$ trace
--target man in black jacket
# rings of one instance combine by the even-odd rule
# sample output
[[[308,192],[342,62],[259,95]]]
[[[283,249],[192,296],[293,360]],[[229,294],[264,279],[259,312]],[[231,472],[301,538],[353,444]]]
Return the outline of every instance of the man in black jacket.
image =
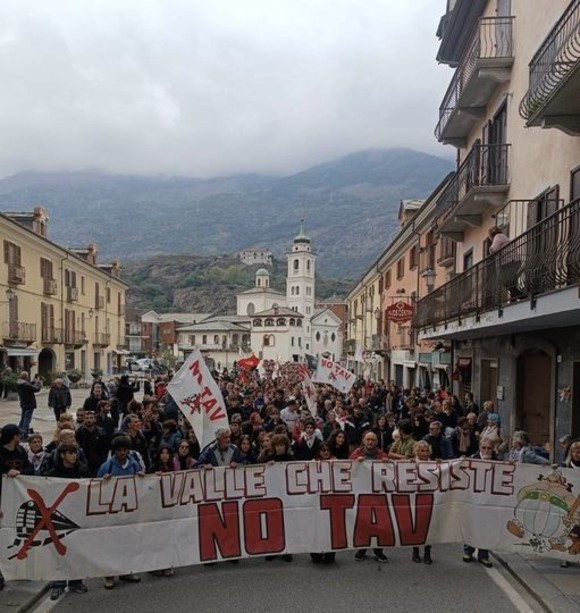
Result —
[[[110,445],[110,438],[103,429],[97,426],[95,415],[91,410],[85,413],[84,423],[76,430],[76,438],[78,443],[85,453],[90,476],[95,477],[101,465],[107,458]]]
[[[15,424],[6,424],[0,431],[0,509],[1,509],[1,499],[2,475],[6,475],[7,477],[14,478],[21,474],[26,474],[30,475],[34,473],[33,467],[28,458],[27,452],[20,444],[21,437],[19,427]],[[5,580],[0,572],[0,590],[4,588]],[[3,513],[0,511],[0,519]]]
[[[30,382],[28,372],[22,371],[17,382],[17,388],[21,411],[21,417],[19,426],[23,442],[28,439],[33,413],[37,406],[36,398],[35,394],[41,390],[41,384],[38,379],[35,384]]]
[[[64,383],[63,378],[56,378],[53,383],[49,392],[48,401],[48,405],[54,412],[57,423],[58,424],[61,413],[67,412],[71,405],[72,401],[70,390]]]

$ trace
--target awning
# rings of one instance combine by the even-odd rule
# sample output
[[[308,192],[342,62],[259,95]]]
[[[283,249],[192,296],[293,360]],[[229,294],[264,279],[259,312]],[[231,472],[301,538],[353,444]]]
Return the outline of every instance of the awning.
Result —
[[[39,354],[39,350],[31,348],[22,348],[4,347],[4,351],[6,351],[8,357],[37,357]]]
[[[112,352],[119,355],[130,355],[131,352],[127,350],[125,350],[113,349]]]

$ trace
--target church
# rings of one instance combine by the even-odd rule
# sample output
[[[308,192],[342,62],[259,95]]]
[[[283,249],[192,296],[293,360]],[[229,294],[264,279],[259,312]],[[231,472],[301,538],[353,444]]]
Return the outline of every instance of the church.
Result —
[[[195,347],[202,350],[215,367],[231,367],[234,361],[242,355],[252,353],[262,359],[300,362],[305,360],[306,353],[317,357],[324,355],[336,361],[341,360],[343,343],[342,321],[330,308],[315,308],[316,255],[312,248],[311,239],[305,234],[303,220],[299,232],[286,256],[287,260],[286,293],[270,288],[270,272],[265,268],[258,269],[255,274],[255,286],[236,295],[236,315],[212,315],[197,323],[177,329],[179,354],[184,360]]]

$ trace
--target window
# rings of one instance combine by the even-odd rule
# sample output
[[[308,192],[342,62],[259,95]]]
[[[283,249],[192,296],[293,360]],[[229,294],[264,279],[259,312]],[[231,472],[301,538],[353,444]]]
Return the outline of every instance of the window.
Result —
[[[307,272],[310,273],[311,271],[311,263],[309,259],[307,262]]]
[[[379,279],[379,286],[378,288],[379,294],[382,294],[384,289],[384,284],[383,277],[381,274],[381,276]]]
[[[107,303],[110,304],[111,302],[111,291],[109,287],[107,287],[106,290],[106,295]]]
[[[236,333],[235,332],[232,336],[232,344],[234,345],[238,345],[239,343],[239,335]]]
[[[10,265],[21,266],[21,248],[17,245],[6,240],[4,242],[4,262]]]
[[[417,267],[419,263],[419,257],[418,246],[416,245],[410,249],[409,254],[409,269],[413,269]]]
[[[207,335],[203,335],[202,338],[202,343],[203,345],[207,345]]]
[[[404,258],[400,258],[397,263],[397,279],[399,279],[403,278],[404,274]]]
[[[196,339],[195,335],[191,335],[190,338],[190,345],[193,346],[196,344]]]
[[[40,269],[41,277],[46,280],[53,280],[53,262],[45,258],[40,258]]]
[[[429,269],[427,268],[435,269],[435,255],[436,243],[434,233],[432,229],[431,231],[427,232],[425,242],[425,259],[422,268],[424,270]]]
[[[295,290],[295,294],[298,296],[300,293],[300,287],[298,286],[296,286]]]
[[[320,341],[321,337],[321,336],[320,332],[317,332],[315,336],[316,336],[316,340],[319,341]]]
[[[265,326],[268,327],[274,327],[274,319],[270,318],[267,318],[264,323]]]
[[[301,337],[298,337],[298,346],[301,347]]]
[[[81,294],[84,295],[85,295],[85,277],[83,276],[82,275],[80,280],[81,282]]]
[[[255,311],[255,307],[253,303],[251,301],[247,306],[246,313],[247,311],[247,315],[253,315]]]
[[[301,319],[297,319],[296,321],[296,325],[299,327],[303,326],[302,325],[302,321]]]
[[[214,345],[218,345],[219,343],[219,335],[214,335],[213,339],[213,343]]]
[[[260,319],[255,319],[253,322],[253,326],[256,327],[262,327],[262,320]]]
[[[268,347],[274,347],[275,345],[275,336],[273,335],[264,335],[263,340],[263,346]]]
[[[297,273],[299,270],[299,261],[298,259],[294,259],[293,263],[293,267],[294,273]]]
[[[294,337],[291,337],[291,346],[294,347],[295,341]]]
[[[334,343],[336,339],[336,334],[333,332],[331,335],[331,341]]]
[[[291,288],[291,295],[295,295],[295,289],[293,285]]]
[[[311,308],[310,306],[306,306],[306,314],[309,315],[311,314]]]
[[[294,318],[290,318],[289,321],[289,325],[291,326],[295,326],[296,324],[296,320]]]
[[[392,277],[390,268],[385,274],[384,277],[384,281],[385,289],[389,289],[390,288],[392,283]]]
[[[279,326],[284,326],[286,325],[286,321],[285,318],[278,318],[276,321],[276,325]]]
[[[580,166],[571,172],[571,181],[570,198],[570,202],[580,198]]]
[[[464,252],[463,261],[463,271],[465,271],[472,267],[474,262],[473,259],[473,249],[469,249],[465,254]]]
[[[307,296],[311,296],[312,290],[311,286],[307,286],[306,289],[306,294]]]

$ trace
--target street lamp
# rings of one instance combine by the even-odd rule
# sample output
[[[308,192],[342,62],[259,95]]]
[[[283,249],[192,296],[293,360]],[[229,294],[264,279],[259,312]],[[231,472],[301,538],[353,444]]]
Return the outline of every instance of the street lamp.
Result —
[[[427,288],[427,292],[429,293],[433,291],[435,283],[436,273],[432,268],[427,268],[422,274],[422,276],[425,281]]]
[[[5,301],[0,302],[0,304],[8,304],[15,298],[16,294],[12,288],[8,288],[5,293],[7,300]]]

